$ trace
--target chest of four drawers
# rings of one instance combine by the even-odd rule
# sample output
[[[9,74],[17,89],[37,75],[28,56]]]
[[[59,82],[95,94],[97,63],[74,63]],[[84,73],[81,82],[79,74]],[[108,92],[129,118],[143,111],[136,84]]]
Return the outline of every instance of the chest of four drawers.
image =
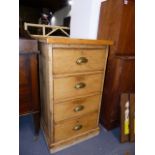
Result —
[[[104,77],[106,67],[106,63],[108,54],[108,45],[71,44],[60,44],[46,43],[40,42],[40,49],[41,53],[39,58],[40,78],[40,87],[42,116],[41,120],[47,142],[52,153],[56,151],[93,136],[98,134],[99,130],[98,124],[102,91],[103,87]]]

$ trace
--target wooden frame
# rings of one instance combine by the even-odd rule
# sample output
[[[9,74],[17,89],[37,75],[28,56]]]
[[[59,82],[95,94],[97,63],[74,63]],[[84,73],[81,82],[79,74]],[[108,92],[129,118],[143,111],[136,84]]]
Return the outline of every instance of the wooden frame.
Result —
[[[135,94],[130,94],[130,142],[134,142],[135,140]]]
[[[134,126],[135,122],[135,96],[136,95],[132,94],[123,93],[121,96],[120,100],[121,102],[120,101],[121,111],[121,133],[120,140],[122,143],[124,142],[131,141],[129,142],[134,142],[135,140],[135,124]]]
[[[129,98],[129,94],[122,94],[121,97],[120,102],[121,100],[120,104],[121,108],[121,135],[120,140],[122,143],[125,142],[129,141]],[[128,118],[126,121],[125,119],[125,112]],[[126,112],[127,110],[127,114]]]
[[[25,21],[24,26],[24,30],[26,30],[29,34],[30,36],[35,37],[50,37],[50,35],[51,35],[55,32],[59,30],[64,34],[67,36],[65,37],[69,37],[69,35],[66,31],[66,30],[70,30],[70,28],[69,27],[57,26],[52,26],[43,24],[39,24],[27,23]],[[42,35],[35,35],[30,33],[28,29],[28,27],[42,28]],[[46,29],[49,28],[52,30],[46,34]]]

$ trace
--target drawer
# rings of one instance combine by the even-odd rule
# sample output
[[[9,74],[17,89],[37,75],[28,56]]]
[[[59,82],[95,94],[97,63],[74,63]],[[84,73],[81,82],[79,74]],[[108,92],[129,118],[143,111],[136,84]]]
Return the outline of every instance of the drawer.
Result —
[[[96,112],[94,113],[90,113],[92,114],[87,115],[71,120],[66,121],[62,123],[56,124],[54,128],[54,140],[55,142],[66,139],[67,138],[69,138],[73,136],[77,136],[77,135],[92,129],[97,128],[97,123],[98,113]]]
[[[103,76],[101,72],[100,74],[85,75],[71,76],[73,77],[56,78],[54,80],[54,100],[59,100],[67,98],[71,98],[85,95],[96,92],[100,92],[101,90],[102,84],[102,80]]]
[[[53,70],[54,74],[55,74],[74,73],[86,71],[99,71],[104,70],[105,66],[104,66],[105,64],[107,53],[105,50],[106,49],[54,49],[53,52]]]
[[[96,96],[92,96],[83,98],[70,101],[68,101],[61,103],[54,104],[54,121],[56,122],[66,119],[76,116],[92,112],[98,110],[100,99],[100,95],[94,95]]]

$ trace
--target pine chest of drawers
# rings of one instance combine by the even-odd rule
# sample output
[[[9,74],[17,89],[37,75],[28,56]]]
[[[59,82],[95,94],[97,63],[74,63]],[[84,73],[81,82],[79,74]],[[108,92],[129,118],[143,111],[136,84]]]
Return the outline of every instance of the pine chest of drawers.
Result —
[[[79,39],[59,38],[47,38],[39,41],[39,48],[40,52],[39,61],[40,85],[41,107],[41,121],[46,140],[48,145],[51,152],[55,152],[62,149],[87,139],[96,135],[99,133],[99,129],[98,125],[100,108],[101,98],[104,80],[104,76],[106,68],[106,64],[108,53],[109,45],[111,45],[111,41],[98,40],[83,40]]]

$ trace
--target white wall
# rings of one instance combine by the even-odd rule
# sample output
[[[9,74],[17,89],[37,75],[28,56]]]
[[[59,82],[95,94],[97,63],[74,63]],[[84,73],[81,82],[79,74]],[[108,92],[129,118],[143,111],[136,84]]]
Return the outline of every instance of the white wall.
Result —
[[[71,11],[71,28],[70,37],[73,38],[94,39],[98,38],[97,37],[98,24],[100,9],[100,5],[102,0],[73,0],[73,3]]]
[[[60,10],[59,10],[52,15],[54,16],[51,20],[51,25],[53,26],[57,25],[58,26],[62,26],[63,25],[63,21],[64,17],[70,16],[70,14],[71,6],[69,5],[65,7]]]
[[[71,18],[70,29],[71,27],[70,33],[70,37],[75,38],[86,38],[89,33],[89,26],[88,28],[89,24],[91,8],[91,1],[93,0],[73,0],[73,3],[71,13]]]
[[[91,8],[91,12],[90,17],[91,15],[89,26],[89,38],[94,39],[98,38],[97,37],[98,29],[99,20],[100,8],[101,4],[101,0],[92,0]]]

